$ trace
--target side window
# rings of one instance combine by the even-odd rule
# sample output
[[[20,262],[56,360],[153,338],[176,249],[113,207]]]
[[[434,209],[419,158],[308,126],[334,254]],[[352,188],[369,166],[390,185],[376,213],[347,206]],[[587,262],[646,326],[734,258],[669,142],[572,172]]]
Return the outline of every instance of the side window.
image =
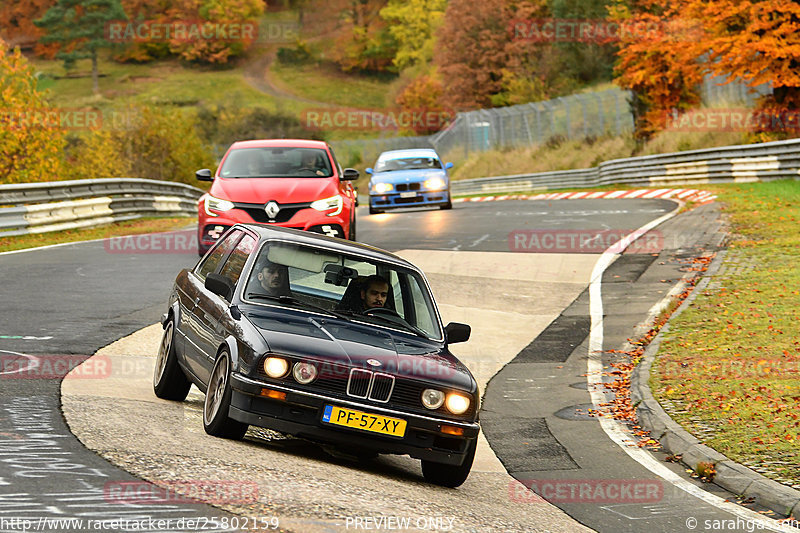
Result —
[[[220,263],[234,247],[236,243],[242,234],[242,231],[238,230],[232,232],[220,242],[217,245],[205,259],[196,269],[197,275],[204,281],[209,273],[215,272]]]
[[[242,272],[244,266],[249,256],[255,248],[256,241],[251,235],[245,235],[236,247],[231,253],[225,264],[220,272],[221,275],[226,277],[232,281],[235,286],[237,284]]]

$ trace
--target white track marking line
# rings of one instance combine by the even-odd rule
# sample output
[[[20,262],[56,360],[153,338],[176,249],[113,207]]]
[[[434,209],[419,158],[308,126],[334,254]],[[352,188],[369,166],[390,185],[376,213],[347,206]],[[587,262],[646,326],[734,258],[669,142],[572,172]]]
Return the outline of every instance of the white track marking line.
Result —
[[[798,531],[758,513],[727,501],[720,497],[710,493],[682,478],[662,464],[648,452],[638,447],[636,442],[631,439],[625,428],[619,421],[602,415],[598,420],[602,428],[611,440],[619,446],[632,458],[650,471],[675,487],[699,499],[708,504],[748,521],[759,524],[759,529],[792,533]],[[602,290],[602,274],[620,255],[607,250],[601,255],[592,272],[589,289],[591,323],[587,369],[587,379],[588,387],[595,409],[602,412],[601,404],[605,403],[602,386],[603,315]],[[641,235],[677,214],[678,208],[646,224],[633,233]]]
[[[40,359],[34,356],[22,353],[12,351],[4,350],[0,350],[0,353],[7,353],[23,357],[29,360],[31,362],[25,367],[21,367],[13,371],[0,372],[0,375],[5,376],[12,375],[24,371],[32,370],[38,367],[40,363]]]

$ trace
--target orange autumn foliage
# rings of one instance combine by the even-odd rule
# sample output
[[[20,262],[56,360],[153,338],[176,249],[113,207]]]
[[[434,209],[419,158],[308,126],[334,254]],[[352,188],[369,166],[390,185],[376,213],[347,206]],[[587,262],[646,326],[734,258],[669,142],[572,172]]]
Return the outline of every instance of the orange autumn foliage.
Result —
[[[661,128],[667,112],[673,109],[682,110],[700,103],[697,88],[705,73],[726,77],[730,81],[738,79],[753,87],[763,84],[771,84],[774,93],[760,102],[760,108],[779,113],[800,108],[800,3],[790,0],[684,0],[670,2],[663,0],[630,0],[629,5],[619,4],[610,10],[611,18],[619,21],[638,17],[663,29],[659,35],[635,35],[621,40],[616,69],[618,84],[634,91],[639,99],[639,113],[637,117],[637,135],[645,138]]]

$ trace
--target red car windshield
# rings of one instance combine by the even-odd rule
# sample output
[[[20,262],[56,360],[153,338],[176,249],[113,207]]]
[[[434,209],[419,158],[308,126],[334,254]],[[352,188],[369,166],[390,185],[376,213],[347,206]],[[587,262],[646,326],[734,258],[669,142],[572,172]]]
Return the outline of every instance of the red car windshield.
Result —
[[[226,158],[220,170],[219,175],[224,178],[266,178],[331,177],[333,174],[330,160],[325,150],[313,148],[285,147],[262,147],[258,148],[243,148],[232,150]]]

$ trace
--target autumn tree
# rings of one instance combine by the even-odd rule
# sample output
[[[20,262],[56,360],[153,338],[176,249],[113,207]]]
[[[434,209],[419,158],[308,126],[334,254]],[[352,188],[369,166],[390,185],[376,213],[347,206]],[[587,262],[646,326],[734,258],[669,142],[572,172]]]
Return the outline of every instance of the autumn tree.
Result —
[[[60,179],[62,169],[62,152],[65,144],[63,131],[57,117],[48,106],[41,91],[37,87],[37,81],[31,66],[17,48],[12,53],[4,42],[0,39],[0,182],[11,183]]]
[[[166,18],[167,21],[204,22],[210,30],[215,31],[215,25],[252,23],[255,27],[264,10],[264,2],[260,0],[179,0],[171,2]],[[214,64],[224,64],[234,57],[240,56],[253,44],[253,40],[243,35],[239,38],[226,38],[221,34],[208,39],[200,39],[189,41],[174,39],[169,43],[170,52],[187,61]]]
[[[573,79],[578,84],[583,85],[599,81],[608,81],[612,79],[617,48],[615,42],[598,39],[585,42],[578,40],[554,43],[549,48],[548,53],[556,56],[552,63],[557,71],[547,73],[551,76],[560,76]],[[609,0],[550,0],[549,4],[552,17],[557,20],[578,21],[587,21],[592,24],[602,25],[608,15]]]
[[[330,56],[343,72],[385,72],[394,70],[393,60],[396,50],[396,43],[380,13],[389,0],[317,0],[313,6],[318,16],[330,18],[330,13],[338,13],[338,18],[334,30],[338,35],[330,52]],[[320,31],[313,21],[315,17],[307,16],[304,30],[316,33]]]
[[[63,46],[54,56],[64,61],[65,68],[70,69],[78,59],[91,59],[92,70],[93,91],[96,95],[99,91],[98,51],[102,49],[112,48],[116,45],[106,35],[108,24],[114,21],[127,20],[126,15],[119,0],[58,0],[56,4],[48,10],[42,18],[35,21],[36,26],[44,29],[45,35],[39,40],[44,44],[57,43]]]
[[[121,0],[123,8],[131,24],[158,23],[167,23],[167,15],[172,5],[172,0]],[[170,56],[169,42],[165,40],[126,42],[124,47],[114,56],[115,60],[121,62],[145,62]]]
[[[443,25],[439,33],[435,61],[439,68],[444,85],[443,98],[448,106],[459,109],[490,107],[493,103],[491,98],[515,86],[514,79],[527,78],[536,56],[536,47],[525,41],[516,37],[513,31],[512,21],[529,19],[542,16],[545,12],[546,4],[542,1],[508,0],[489,0],[478,2],[467,0],[451,0],[448,4]]]
[[[34,46],[37,53],[47,52],[46,47],[37,42],[44,32],[34,25],[34,20],[42,17],[49,8],[54,4],[56,0],[38,0],[18,1],[2,0],[0,4],[0,38],[4,39],[12,49],[16,46],[27,47]]]
[[[199,137],[196,119],[184,110],[132,106],[127,108],[107,111],[103,123],[103,128],[77,138],[69,152],[70,164],[75,177],[86,178],[130,177],[194,183],[194,172],[199,168],[208,168],[214,165],[208,145]]]
[[[727,76],[729,80],[740,79],[754,87],[763,84],[771,84],[774,92],[760,103],[762,108],[777,114],[800,108],[800,3],[793,0],[717,0],[710,2],[699,0],[683,0],[684,5],[680,16],[703,22],[700,38],[690,43],[689,53],[698,56],[705,55],[704,68],[715,75]]]
[[[653,134],[663,128],[668,113],[674,110],[685,110],[700,102],[699,87],[703,80],[703,71],[696,54],[692,51],[692,40],[697,38],[696,26],[681,16],[681,5],[662,0],[642,0],[628,5],[618,4],[610,13],[612,19],[628,30],[622,29],[618,62],[615,68],[617,84],[633,92],[632,109],[634,116],[636,138],[642,141],[649,139]]]
[[[434,48],[436,30],[441,26],[448,0],[389,0],[388,4],[380,12],[380,16],[388,25],[388,31],[397,43],[397,50],[392,61],[399,70],[418,64],[427,64],[432,60]]]

